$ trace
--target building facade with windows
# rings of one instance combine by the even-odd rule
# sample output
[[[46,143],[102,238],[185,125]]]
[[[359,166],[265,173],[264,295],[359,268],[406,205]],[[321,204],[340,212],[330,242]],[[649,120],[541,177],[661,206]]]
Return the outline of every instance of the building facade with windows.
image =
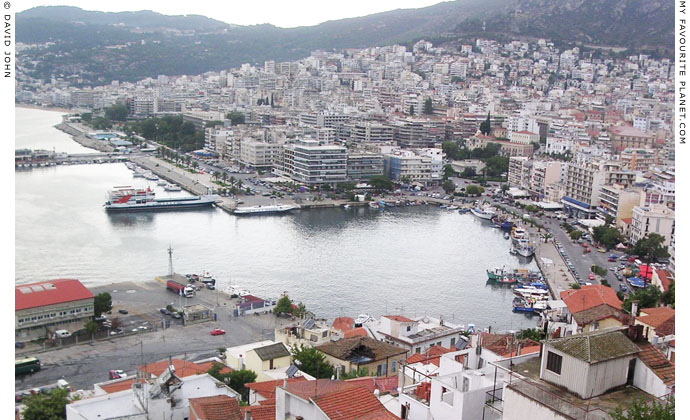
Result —
[[[26,341],[44,337],[50,337],[53,332],[60,329],[65,329],[72,332],[82,328],[84,323],[94,316],[94,295],[77,279],[57,279],[48,281],[19,285],[15,286],[15,337],[17,341]]]
[[[338,183],[343,182],[347,179],[347,149],[342,146],[321,143],[315,140],[301,140],[284,146],[283,171],[295,181],[308,185],[315,185],[328,184],[334,186]]]
[[[656,233],[665,237],[664,246],[669,246],[671,242],[671,238],[675,233],[675,212],[665,206],[658,206],[644,207],[638,206],[633,209],[630,236],[631,242],[635,243],[651,233]]]

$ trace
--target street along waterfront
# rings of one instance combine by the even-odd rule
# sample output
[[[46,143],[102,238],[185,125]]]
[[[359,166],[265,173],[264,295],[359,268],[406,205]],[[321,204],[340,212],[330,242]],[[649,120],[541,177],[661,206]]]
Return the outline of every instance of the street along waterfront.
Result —
[[[473,216],[430,206],[400,207],[381,211],[368,208],[301,210],[282,216],[235,217],[219,209],[177,212],[108,215],[103,208],[106,191],[116,185],[158,186],[136,177],[122,164],[53,166],[16,173],[16,282],[21,283],[63,277],[78,278],[88,286],[130,281],[147,281],[168,271],[167,247],[173,245],[175,272],[188,273],[210,270],[223,288],[233,283],[259,296],[276,297],[285,290],[319,316],[330,317],[341,315],[400,313],[410,316],[425,314],[461,324],[475,323],[478,328],[491,327],[503,331],[535,326],[537,319],[511,313],[513,296],[508,288],[493,288],[486,284],[486,269],[498,266],[536,268],[535,263],[520,264],[518,259],[508,254],[509,243],[503,239],[502,232]],[[59,132],[47,124],[45,132],[35,131],[38,135],[49,136]],[[18,118],[17,133],[25,129]]]

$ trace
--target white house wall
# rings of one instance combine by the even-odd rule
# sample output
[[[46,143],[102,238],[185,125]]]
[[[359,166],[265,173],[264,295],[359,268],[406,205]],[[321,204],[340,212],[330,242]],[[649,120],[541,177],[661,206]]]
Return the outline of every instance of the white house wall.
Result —
[[[563,386],[583,398],[587,391],[587,386],[588,372],[590,367],[589,364],[559,351],[549,346],[544,346],[544,348],[541,362],[540,375],[542,379],[557,385]],[[554,373],[546,369],[548,351],[562,356],[561,375]]]
[[[538,403],[516,392],[509,388],[505,388],[503,395],[503,415],[502,420],[523,420],[527,419],[532,420],[572,420],[559,414],[545,406]]]
[[[638,359],[636,363],[633,384],[636,387],[656,397],[661,397],[671,392],[659,377],[654,374],[653,371]]]
[[[629,362],[633,357],[629,357],[619,358],[591,365],[589,370],[588,387],[584,395],[587,398],[599,395],[614,387],[626,384]]]
[[[403,393],[399,393],[399,399],[401,406],[409,405],[407,417],[407,420],[435,420],[432,416],[431,412],[429,407],[413,398]],[[282,419],[276,418],[276,420],[284,420]],[[398,416],[400,413],[397,413]]]

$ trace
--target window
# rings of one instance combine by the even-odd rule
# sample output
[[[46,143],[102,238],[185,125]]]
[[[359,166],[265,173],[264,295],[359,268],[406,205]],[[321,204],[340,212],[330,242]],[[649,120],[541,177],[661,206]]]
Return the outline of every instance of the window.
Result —
[[[322,338],[326,338],[328,334],[328,331],[323,331],[322,336]]]
[[[410,332],[409,331],[411,330],[411,326],[409,324],[406,328],[406,331]]]
[[[436,344],[439,346],[442,346],[442,341],[440,341]]]
[[[315,342],[319,341],[318,340],[318,339],[317,335],[313,334],[311,334],[310,337],[310,341]]]
[[[421,347],[417,347],[415,351],[417,353],[421,353]]]
[[[548,350],[547,358],[547,362],[546,369],[552,372],[560,375],[561,371],[562,360],[562,356],[554,353]]]
[[[394,359],[391,363],[391,372],[394,373],[396,372],[396,362]]]
[[[450,342],[450,346],[453,347],[455,346],[456,338],[454,337],[452,338],[451,338]]]

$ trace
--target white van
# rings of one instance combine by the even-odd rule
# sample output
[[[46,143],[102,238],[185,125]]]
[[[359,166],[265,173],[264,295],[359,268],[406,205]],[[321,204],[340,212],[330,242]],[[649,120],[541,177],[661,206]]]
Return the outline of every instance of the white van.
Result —
[[[71,336],[71,334],[69,331],[62,329],[63,330],[59,330],[55,331],[55,337],[58,338],[66,338]]]

